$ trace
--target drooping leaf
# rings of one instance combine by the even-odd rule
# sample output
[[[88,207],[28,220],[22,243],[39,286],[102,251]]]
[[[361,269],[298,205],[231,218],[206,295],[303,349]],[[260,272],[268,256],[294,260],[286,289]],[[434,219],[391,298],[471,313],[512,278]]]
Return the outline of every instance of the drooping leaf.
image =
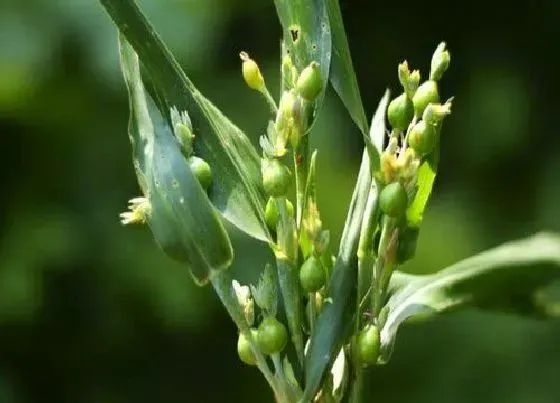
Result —
[[[227,268],[233,259],[233,251],[229,238],[221,220],[190,168],[171,129],[146,94],[141,78],[138,57],[132,48],[124,38],[120,37],[121,66],[128,91],[131,115],[129,123],[129,134],[133,150],[133,161],[142,191],[151,204],[151,210],[147,221],[158,244],[169,256],[186,264],[199,284],[207,282],[211,271]]]
[[[322,91],[315,101],[314,110],[314,116],[321,106],[328,80],[331,61],[331,29],[325,4],[323,0],[275,0],[276,10],[283,29],[283,43],[290,56],[295,67],[300,72],[313,61],[319,63],[322,85]]]
[[[395,275],[391,287],[392,294],[387,304],[388,315],[381,331],[382,348],[393,345],[399,325],[419,314],[424,318],[453,309],[468,306],[488,309],[507,308],[503,302],[527,302],[532,301],[535,292],[553,281],[560,279],[560,236],[556,234],[541,233],[528,238],[507,243],[461,261],[443,270],[431,275],[418,276],[410,275]],[[526,308],[532,305],[521,304],[517,308],[514,304],[510,310],[528,314]],[[545,310],[540,310],[536,316],[544,316]]]
[[[368,124],[360,94],[357,80],[352,61],[339,3],[339,0],[325,0],[330,23],[332,35],[332,56],[330,76],[331,83],[354,121],[365,137],[368,135]]]
[[[187,111],[193,124],[193,131],[196,137],[194,144],[195,154],[206,160],[212,168],[214,180],[209,195],[213,205],[218,209],[225,218],[247,234],[260,240],[271,240],[264,219],[264,210],[265,200],[262,185],[259,156],[247,137],[208,100],[200,93],[186,75],[133,0],[100,0],[102,4],[121,32],[137,53],[143,66],[152,80],[162,115],[169,121],[169,110],[174,106],[180,111]]]
[[[330,281],[328,291],[330,302],[326,303],[315,324],[315,330],[311,337],[306,359],[306,382],[303,401],[311,401],[318,391],[338,352],[348,337],[351,330],[356,309],[358,262],[357,253],[364,212],[369,192],[371,187],[372,177],[368,152],[364,150],[360,169],[345,223],[338,254]],[[382,99],[375,113],[375,122],[384,122],[388,99],[387,95]],[[386,126],[382,123],[374,125],[384,132]]]

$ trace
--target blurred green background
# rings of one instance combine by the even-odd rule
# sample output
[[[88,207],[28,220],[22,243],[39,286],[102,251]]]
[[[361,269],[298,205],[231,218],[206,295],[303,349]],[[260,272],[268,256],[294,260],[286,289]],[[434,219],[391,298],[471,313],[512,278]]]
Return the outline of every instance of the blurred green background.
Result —
[[[257,371],[242,365],[236,357],[236,330],[210,289],[195,287],[185,269],[165,258],[144,228],[123,228],[117,219],[130,197],[138,195],[127,136],[127,99],[118,64],[115,30],[99,4],[92,0],[7,0],[0,5],[0,131],[2,135],[0,225],[0,403],[45,402],[80,403],[272,401],[272,396]],[[405,58],[426,75],[431,55],[439,41],[447,40],[453,63],[442,84],[444,97],[455,95],[454,113],[444,127],[440,173],[419,242],[418,257],[405,269],[415,272],[431,272],[475,252],[542,229],[560,230],[560,137],[556,126],[558,50],[560,3],[555,0],[508,2],[504,1],[432,2],[341,0],[365,107],[371,114],[387,85],[397,91],[396,65]],[[419,325],[409,325],[400,332],[392,362],[373,371],[367,383],[379,402],[461,402],[560,403],[560,324],[478,312],[462,312]],[[278,87],[278,55],[280,31],[272,0],[141,0],[142,7],[200,89],[255,140],[266,128],[267,106],[260,97],[246,88],[240,75],[239,50],[246,50],[258,61],[275,94]],[[319,147],[319,198],[325,222],[338,240],[361,156],[361,137],[331,90],[311,141]],[[262,246],[237,238],[235,272],[243,278],[254,278],[268,254]]]

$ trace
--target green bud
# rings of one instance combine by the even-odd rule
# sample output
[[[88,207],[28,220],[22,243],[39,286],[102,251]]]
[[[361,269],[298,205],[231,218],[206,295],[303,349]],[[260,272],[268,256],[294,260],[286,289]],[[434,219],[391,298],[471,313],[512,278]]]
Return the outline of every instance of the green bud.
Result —
[[[241,361],[247,364],[252,366],[256,365],[256,358],[254,354],[249,341],[244,334],[240,333],[238,339],[237,345],[237,349],[238,355]],[[251,329],[252,338],[256,341],[258,333],[256,329]]]
[[[297,73],[294,66],[290,56],[289,55],[285,55],[282,60],[282,86],[284,90],[292,88],[295,84],[297,76]]]
[[[415,70],[410,74],[406,87],[404,88],[408,97],[411,99],[413,98],[419,86],[420,78],[420,74],[419,70]]]
[[[404,61],[398,65],[398,74],[399,80],[403,88],[406,88],[409,79],[410,73],[409,67],[407,62],[406,60]]]
[[[382,212],[391,217],[400,217],[405,213],[408,203],[408,198],[406,190],[403,184],[399,181],[393,182],[384,187],[381,192],[379,198],[379,205]]]
[[[241,52],[240,57],[242,61],[242,74],[245,81],[250,88],[256,90],[260,92],[266,91],[264,79],[256,62],[250,58],[246,52]]]
[[[193,151],[192,143],[195,137],[192,131],[192,124],[189,116],[186,110],[180,113],[175,107],[171,107],[170,114],[174,134],[181,146],[183,154],[187,157],[191,155]]]
[[[421,84],[414,95],[413,100],[415,116],[421,117],[424,111],[428,104],[433,103],[439,103],[440,98],[439,97],[438,88],[436,82],[432,80],[428,80]]]
[[[448,68],[450,63],[450,56],[449,52],[445,49],[446,45],[445,42],[441,42],[436,49],[432,57],[431,64],[430,76],[430,80],[439,81],[442,77],[445,72]]]
[[[451,114],[452,98],[444,104],[429,104],[426,108],[423,113],[422,119],[431,124],[436,125],[443,121],[445,117]]]
[[[414,116],[414,108],[413,103],[409,97],[404,93],[403,93],[391,101],[389,104],[387,112],[389,122],[393,129],[397,131],[405,131],[412,120]]]
[[[277,115],[276,116],[275,127],[277,132],[280,132],[287,128],[291,123],[294,106],[297,96],[293,91],[285,91],[281,96]]]
[[[187,159],[190,168],[204,190],[207,191],[210,186],[212,182],[212,174],[211,169],[208,163],[201,158],[196,156],[192,156]]]
[[[302,264],[299,275],[301,285],[304,290],[309,293],[318,291],[322,288],[326,281],[325,276],[325,272],[324,268],[320,259],[312,255]]]
[[[436,129],[434,125],[430,124],[423,120],[422,120],[413,127],[408,135],[408,142],[409,146],[415,150],[419,155],[424,155],[429,153],[435,148],[437,137]]]
[[[292,177],[290,170],[277,159],[273,158],[274,159],[262,159],[262,166],[263,184],[266,195],[277,197],[285,196],[288,190]]]
[[[320,73],[319,64],[316,62],[312,62],[305,68],[304,68],[297,80],[296,87],[297,92],[305,99],[308,101],[313,101],[319,94],[322,88],[321,74]]]
[[[272,354],[281,352],[285,348],[288,337],[286,327],[274,317],[270,316],[263,320],[258,329],[257,338],[256,336],[257,343],[261,351],[265,354]]]
[[[268,227],[270,231],[276,231],[278,222],[280,215],[276,204],[273,198],[271,196],[266,204],[265,211],[265,220]],[[294,207],[291,201],[287,200],[287,205],[288,214],[291,218],[294,216]]]
[[[295,101],[292,106],[292,127],[290,133],[290,139],[293,149],[297,148],[298,145],[301,138],[304,134],[306,130],[306,120],[305,111],[303,103],[303,100],[301,96],[297,96]]]
[[[358,355],[361,362],[364,366],[373,365],[376,363],[379,355],[380,347],[380,337],[379,330],[376,325],[369,324],[359,333],[357,341],[358,351]]]

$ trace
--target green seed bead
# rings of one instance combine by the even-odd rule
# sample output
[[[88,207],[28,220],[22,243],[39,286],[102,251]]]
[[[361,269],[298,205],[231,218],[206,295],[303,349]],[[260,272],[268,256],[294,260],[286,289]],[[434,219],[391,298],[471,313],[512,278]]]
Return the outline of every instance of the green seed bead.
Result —
[[[430,75],[430,79],[435,81],[439,81],[442,77],[445,72],[448,68],[450,63],[450,55],[446,48],[445,42],[441,42],[438,46],[432,57],[431,64]]]
[[[359,334],[357,342],[358,348],[358,354],[361,362],[366,365],[372,365],[376,363],[379,355],[380,345],[380,338],[379,329],[374,325],[369,324]]]
[[[381,211],[385,214],[392,217],[400,217],[405,213],[408,203],[408,198],[406,190],[404,186],[401,182],[393,182],[384,187],[379,196],[379,203]]]
[[[280,215],[277,207],[275,202],[274,202],[273,198],[269,198],[265,208],[265,220],[268,227],[270,231],[276,231]],[[287,211],[289,216],[292,217],[294,216],[294,207],[291,201],[287,200]]]
[[[265,354],[272,354],[281,352],[286,346],[288,336],[286,328],[283,324],[273,317],[266,317],[260,325],[257,334],[257,343],[261,351]]]
[[[421,84],[416,91],[412,100],[414,107],[414,112],[417,117],[421,117],[427,105],[431,103],[439,103],[440,98],[439,97],[438,89],[436,81],[428,80]]]
[[[208,163],[201,158],[196,156],[192,156],[188,158],[188,162],[191,170],[205,191],[207,191],[210,186],[212,182],[212,174],[211,169]]]
[[[434,125],[427,123],[423,120],[415,125],[411,130],[408,136],[408,142],[409,146],[415,150],[417,154],[422,155],[428,154],[435,148],[437,136],[436,129]]]
[[[301,285],[303,289],[307,292],[315,292],[321,289],[325,283],[325,271],[321,261],[316,257],[312,255],[305,261],[301,267],[299,275]]]
[[[263,160],[263,183],[264,189],[267,195],[276,197],[285,196],[288,190],[291,180],[291,171],[277,159]]]
[[[308,101],[313,101],[319,94],[322,88],[321,74],[320,73],[319,65],[317,62],[313,62],[305,68],[304,68],[297,80],[296,87],[297,92],[305,99]]]
[[[244,334],[240,333],[238,339],[237,345],[237,349],[238,355],[241,361],[247,364],[252,366],[256,365],[256,358],[251,348],[251,344],[247,339]],[[256,340],[258,333],[256,329],[251,329],[251,333],[254,340]]]
[[[393,129],[399,131],[403,131],[407,129],[414,116],[414,106],[412,100],[404,93],[403,93],[391,101],[388,107],[387,113],[389,122]]]
[[[242,61],[242,74],[244,79],[246,83],[250,88],[261,92],[265,90],[265,84],[264,79],[260,71],[258,64],[253,60],[249,56],[246,52],[241,52],[240,57]]]

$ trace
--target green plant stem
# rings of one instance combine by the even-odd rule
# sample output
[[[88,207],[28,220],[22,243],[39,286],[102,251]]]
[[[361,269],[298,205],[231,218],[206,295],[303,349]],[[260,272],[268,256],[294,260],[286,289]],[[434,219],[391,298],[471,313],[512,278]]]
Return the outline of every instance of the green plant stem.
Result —
[[[373,260],[375,256],[374,247],[374,236],[377,229],[379,214],[378,204],[379,186],[375,181],[372,181],[369,192],[363,218],[364,223],[361,229],[357,254],[358,258],[358,274],[357,283],[358,294],[356,311],[357,315],[356,320],[356,331],[360,331],[361,307],[361,301],[368,291],[374,278],[370,269],[373,264]]]
[[[304,354],[303,333],[302,328],[303,310],[298,271],[298,243],[296,225],[294,220],[288,213],[286,197],[275,198],[276,204],[278,208],[280,218],[277,230],[277,243],[275,251],[277,266],[279,284],[292,341],[294,345],[300,364],[303,364]]]
[[[381,310],[390,276],[394,267],[394,253],[393,249],[395,246],[395,231],[396,219],[386,216],[384,216],[382,220],[382,227],[376,262],[374,271],[375,281],[375,288],[372,297],[372,314],[374,318],[377,318]]]
[[[274,99],[268,90],[269,89],[265,87],[265,89],[260,93],[263,95],[267,102],[270,108],[271,112],[274,117],[278,112],[278,108]]]
[[[232,284],[232,278],[228,271],[223,270],[211,271],[210,280],[215,291],[234,322],[237,326],[239,330],[247,339],[250,343],[257,362],[257,366],[267,381],[274,393],[277,402],[289,403],[289,400],[286,391],[274,376],[267,363],[265,356],[261,353],[256,344],[244,315],[235,295]]]
[[[293,155],[295,175],[296,193],[296,225],[299,230],[303,213],[303,209],[305,205],[305,192],[308,169],[307,160],[308,162],[308,135],[302,135],[298,145],[294,150]]]
[[[317,315],[316,304],[317,299],[316,298],[316,292],[311,292],[313,293],[309,293],[309,321],[310,333],[313,334],[316,316]]]
[[[364,387],[364,382],[363,369],[359,365],[355,367],[355,373],[349,390],[350,396],[348,400],[349,403],[364,403],[363,395]]]
[[[372,285],[373,278],[371,268],[374,263],[374,235],[376,231],[379,213],[378,204],[378,184],[372,180],[363,217],[364,223],[361,228],[357,254],[358,258],[357,296],[356,303],[355,335],[361,330],[362,307],[362,302]],[[361,402],[363,379],[363,369],[355,356],[351,361],[353,366],[353,375],[350,388],[351,397],[349,402]]]

